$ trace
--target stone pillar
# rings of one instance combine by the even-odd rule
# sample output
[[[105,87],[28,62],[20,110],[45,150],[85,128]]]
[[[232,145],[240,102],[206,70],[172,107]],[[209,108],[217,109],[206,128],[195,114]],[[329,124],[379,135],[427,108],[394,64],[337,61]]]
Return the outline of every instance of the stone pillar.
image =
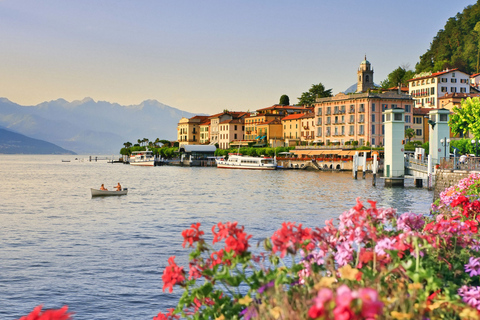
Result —
[[[385,186],[404,186],[404,174],[405,170],[404,149],[403,142],[405,138],[405,132],[404,109],[395,108],[393,109],[388,109],[383,112],[385,119],[384,125],[385,127],[385,148],[384,170]]]
[[[441,160],[445,157],[445,154],[449,157],[449,146],[445,147],[441,145],[440,139],[450,139],[450,131],[448,123],[450,111],[446,109],[433,109],[429,113],[429,154],[432,159],[433,165],[440,164]],[[448,150],[445,150],[446,147]]]

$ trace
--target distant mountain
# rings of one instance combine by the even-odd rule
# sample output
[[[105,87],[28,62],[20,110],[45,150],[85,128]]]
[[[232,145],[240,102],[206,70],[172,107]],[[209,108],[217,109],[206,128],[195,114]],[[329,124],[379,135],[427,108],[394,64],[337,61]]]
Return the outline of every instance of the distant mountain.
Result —
[[[95,101],[90,98],[69,102],[63,99],[46,102],[33,106],[22,106],[14,103],[4,98],[0,98],[0,126],[19,133],[47,141],[80,154],[117,154],[125,142],[136,143],[138,139],[147,138],[152,141],[157,138],[171,140],[176,140],[177,125],[182,116],[192,118],[195,114],[179,110],[163,104],[155,100],[147,100],[138,105],[123,106],[118,104],[102,101]]]
[[[75,154],[74,152],[64,149],[54,144],[41,140],[31,138],[24,135],[0,128],[0,154]]]

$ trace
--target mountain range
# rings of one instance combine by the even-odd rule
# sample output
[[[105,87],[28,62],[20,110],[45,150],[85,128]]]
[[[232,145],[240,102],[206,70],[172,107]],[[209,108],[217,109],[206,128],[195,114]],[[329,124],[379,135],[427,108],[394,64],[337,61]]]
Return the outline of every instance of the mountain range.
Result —
[[[65,149],[70,150],[78,154],[117,154],[125,142],[136,143],[138,139],[148,138],[151,142],[157,138],[169,140],[176,140],[177,124],[182,117],[191,118],[193,114],[163,104],[155,100],[147,100],[137,105],[123,106],[119,104],[102,101],[95,101],[90,98],[69,102],[63,99],[44,102],[34,106],[22,106],[4,98],[0,98],[0,126],[7,130],[40,140],[44,140]],[[0,137],[6,134],[5,131],[0,131]]]

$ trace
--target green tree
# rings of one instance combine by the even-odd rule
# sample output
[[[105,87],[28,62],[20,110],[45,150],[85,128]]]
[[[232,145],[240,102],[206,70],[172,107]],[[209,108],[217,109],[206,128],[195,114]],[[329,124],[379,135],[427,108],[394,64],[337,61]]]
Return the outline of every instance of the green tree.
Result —
[[[406,130],[405,128],[405,138],[407,138],[409,143],[411,140],[411,139],[415,137],[415,130],[411,128],[407,128]]]
[[[453,107],[453,114],[450,119],[449,123],[452,133],[457,134],[461,134],[465,135],[469,133],[469,132],[473,134],[475,138],[480,138],[480,100],[479,96],[474,98],[467,98],[466,100],[462,100],[461,107]]]
[[[400,84],[404,86],[407,86],[408,82],[408,80],[412,79],[414,75],[414,71],[412,70],[407,70],[409,66],[399,66],[399,67],[390,73],[385,80],[381,82],[381,86],[384,90],[385,89],[398,86]]]
[[[315,84],[308,90],[310,91],[304,92],[302,93],[301,97],[297,98],[299,99],[299,103],[300,105],[309,106],[313,105],[315,102],[316,98],[329,97],[333,96],[332,95],[332,89],[325,90],[324,84],[320,83],[316,85]]]
[[[282,105],[290,105],[289,97],[286,95],[282,95],[280,98],[279,104]]]

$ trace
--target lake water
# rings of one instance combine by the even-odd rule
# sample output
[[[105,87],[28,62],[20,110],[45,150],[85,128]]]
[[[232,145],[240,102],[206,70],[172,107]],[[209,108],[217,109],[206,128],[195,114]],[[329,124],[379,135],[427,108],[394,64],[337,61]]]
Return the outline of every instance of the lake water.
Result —
[[[427,213],[433,196],[432,192],[410,186],[405,188],[384,188],[380,178],[376,187],[372,187],[372,177],[368,174],[366,180],[353,180],[351,173],[333,173],[289,170],[261,171],[179,167],[166,166],[145,168],[112,163],[80,161],[81,156],[48,156],[0,155],[0,308],[0,320],[14,320],[30,312],[35,305],[44,304],[44,308],[58,308],[67,304],[77,320],[130,319],[152,319],[157,313],[175,305],[179,290],[173,294],[163,293],[161,276],[169,256],[176,255],[176,262],[185,266],[189,251],[183,249],[181,231],[199,221],[207,234],[216,222],[237,221],[254,237],[253,241],[269,236],[285,221],[297,221],[308,227],[323,226],[325,220],[334,218],[354,205],[357,197],[379,201],[377,206],[397,208],[399,212]],[[119,197],[91,198],[89,187],[97,188],[103,183],[111,190],[118,182],[129,189],[128,195]]]

